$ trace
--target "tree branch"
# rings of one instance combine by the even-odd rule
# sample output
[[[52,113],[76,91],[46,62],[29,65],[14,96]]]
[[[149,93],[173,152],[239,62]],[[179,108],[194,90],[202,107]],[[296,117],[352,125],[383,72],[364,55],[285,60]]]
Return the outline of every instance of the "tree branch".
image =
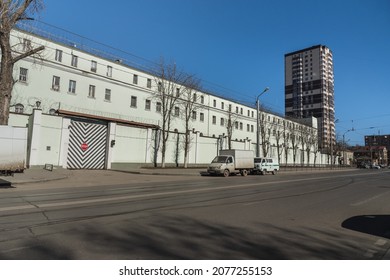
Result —
[[[20,60],[24,58],[28,57],[37,53],[45,49],[45,47],[44,46],[40,46],[40,47],[33,49],[13,58],[13,61],[11,62],[15,63]]]
[[[11,22],[13,26],[17,21],[21,19],[23,15],[26,11],[26,10],[29,6],[34,0],[25,0],[17,9],[12,17],[12,18]]]

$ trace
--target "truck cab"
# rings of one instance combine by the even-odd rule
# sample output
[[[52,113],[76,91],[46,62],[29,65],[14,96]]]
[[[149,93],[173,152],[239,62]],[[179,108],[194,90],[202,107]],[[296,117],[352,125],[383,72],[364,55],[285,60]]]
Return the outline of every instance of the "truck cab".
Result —
[[[280,170],[280,166],[278,161],[272,158],[260,157],[255,157],[254,159],[254,163],[255,167],[253,171],[254,173],[263,175],[267,173],[271,173],[274,175]]]
[[[227,176],[235,170],[234,160],[233,156],[225,155],[221,155],[215,157],[209,166],[207,170],[209,174],[213,174],[217,175],[222,174],[226,177]],[[226,172],[228,174],[223,174]]]

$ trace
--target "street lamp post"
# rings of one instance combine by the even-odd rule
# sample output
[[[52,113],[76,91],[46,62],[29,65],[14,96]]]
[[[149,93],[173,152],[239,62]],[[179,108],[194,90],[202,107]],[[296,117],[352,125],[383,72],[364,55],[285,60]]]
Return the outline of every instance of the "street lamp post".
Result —
[[[256,101],[257,109],[257,123],[256,140],[256,157],[260,157],[260,139],[259,135],[260,131],[260,118],[259,114],[260,110],[260,105],[259,100],[260,96],[269,90],[269,87],[266,87],[257,97]]]

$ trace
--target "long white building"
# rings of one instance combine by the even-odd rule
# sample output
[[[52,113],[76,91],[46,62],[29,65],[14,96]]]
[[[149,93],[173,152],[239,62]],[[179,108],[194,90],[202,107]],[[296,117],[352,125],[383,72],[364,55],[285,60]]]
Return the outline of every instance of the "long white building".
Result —
[[[125,169],[133,165],[151,165],[161,163],[161,151],[158,137],[161,126],[160,104],[155,97],[156,90],[155,77],[150,73],[126,65],[119,60],[112,60],[83,51],[76,46],[61,43],[20,30],[14,30],[11,37],[15,45],[19,44],[19,51],[29,47],[46,46],[38,59],[30,57],[18,62],[14,69],[14,77],[16,81],[11,102],[9,125],[29,128],[29,137],[27,166],[39,166],[50,164],[66,168],[106,168]],[[257,113],[255,108],[206,92],[197,92],[199,108],[193,112],[191,123],[191,149],[189,155],[189,165],[201,165],[209,163],[220,149],[228,148],[227,131],[228,115],[233,116],[232,148],[256,151]],[[317,123],[315,117],[298,122],[267,112],[260,112],[261,135],[260,139],[261,155],[279,159],[282,164],[326,164],[326,158],[318,152],[317,131]],[[182,165],[184,160],[183,147],[184,122],[180,116],[181,112],[179,106],[174,112],[166,159],[167,163],[174,165]]]

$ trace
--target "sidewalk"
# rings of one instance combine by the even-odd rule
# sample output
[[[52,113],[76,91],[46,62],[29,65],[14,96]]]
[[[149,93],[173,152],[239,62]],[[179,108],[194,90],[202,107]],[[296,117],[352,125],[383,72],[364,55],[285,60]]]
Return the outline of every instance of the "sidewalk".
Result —
[[[60,168],[56,169],[56,168],[50,171],[43,169],[27,169],[22,173],[15,173],[14,176],[0,176],[0,187],[10,187],[14,184],[20,184],[35,183],[51,181],[66,179],[77,175],[79,170],[71,170]],[[152,175],[158,175],[181,176],[200,176],[200,172],[205,172],[207,168],[190,168],[186,169],[182,168],[140,168],[138,169],[133,169],[125,171],[119,170],[101,170],[102,174],[109,172],[116,172],[137,174]]]

